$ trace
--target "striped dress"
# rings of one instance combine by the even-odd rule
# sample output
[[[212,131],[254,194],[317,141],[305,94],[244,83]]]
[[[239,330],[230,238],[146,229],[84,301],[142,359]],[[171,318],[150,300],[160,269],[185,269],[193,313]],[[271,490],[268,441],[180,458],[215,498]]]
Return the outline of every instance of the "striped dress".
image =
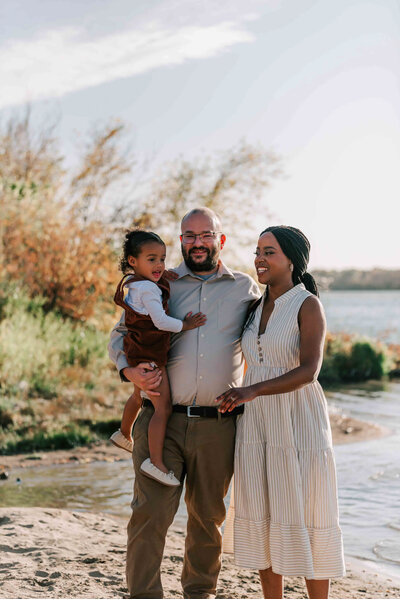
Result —
[[[234,552],[235,563],[243,568],[264,569],[272,567],[273,572],[283,575],[304,576],[312,580],[344,576],[342,536],[338,521],[338,509],[335,465],[326,399],[318,382],[314,382],[298,390],[280,395],[262,396],[246,404],[243,416],[238,418],[235,454],[234,488],[224,533],[224,551]],[[299,366],[299,341],[298,312],[304,300],[311,295],[300,283],[275,300],[274,307],[263,335],[258,334],[263,303],[257,308],[253,322],[243,334],[242,347],[248,366],[244,382],[245,386],[279,376]]]

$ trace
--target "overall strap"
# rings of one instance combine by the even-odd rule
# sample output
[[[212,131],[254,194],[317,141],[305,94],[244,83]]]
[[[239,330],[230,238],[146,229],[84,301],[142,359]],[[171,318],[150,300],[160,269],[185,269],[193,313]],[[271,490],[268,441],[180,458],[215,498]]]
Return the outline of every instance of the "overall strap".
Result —
[[[114,296],[114,301],[116,304],[125,308],[127,306],[124,302],[124,288],[127,283],[137,280],[141,280],[131,273],[126,273],[119,282]]]

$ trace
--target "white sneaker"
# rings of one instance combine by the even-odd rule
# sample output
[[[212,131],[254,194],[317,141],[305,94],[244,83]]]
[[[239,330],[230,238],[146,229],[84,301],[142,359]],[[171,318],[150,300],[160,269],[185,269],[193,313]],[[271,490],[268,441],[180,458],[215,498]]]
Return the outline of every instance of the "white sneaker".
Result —
[[[147,458],[141,465],[140,470],[147,476],[165,485],[170,486],[180,486],[180,482],[174,475],[173,471],[169,471],[168,473],[165,473],[158,468],[151,462],[150,458]]]
[[[127,439],[123,434],[119,428],[118,431],[114,432],[111,436],[109,440],[116,446],[129,452],[130,453],[132,453],[133,447],[133,442]]]

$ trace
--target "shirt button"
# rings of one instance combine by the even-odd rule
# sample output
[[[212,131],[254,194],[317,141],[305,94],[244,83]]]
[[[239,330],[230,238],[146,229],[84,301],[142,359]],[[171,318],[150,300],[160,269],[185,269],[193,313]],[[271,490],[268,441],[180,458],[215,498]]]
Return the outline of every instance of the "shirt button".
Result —
[[[199,379],[203,379],[203,376],[201,375],[200,374]]]
[[[204,355],[205,354],[200,354],[200,357],[203,357]]]
[[[203,298],[203,301],[206,301],[207,299],[208,298]]]
[[[201,332],[201,337],[204,338],[204,334],[202,333]]]

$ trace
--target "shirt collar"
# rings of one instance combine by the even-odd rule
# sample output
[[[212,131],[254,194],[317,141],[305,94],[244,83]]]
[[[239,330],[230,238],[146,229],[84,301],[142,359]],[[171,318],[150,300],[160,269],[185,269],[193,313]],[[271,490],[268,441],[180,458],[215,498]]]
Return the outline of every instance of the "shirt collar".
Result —
[[[233,272],[219,259],[218,265],[218,269],[215,276],[210,280],[218,279],[226,276],[230,278],[235,279]],[[184,261],[182,261],[179,266],[173,269],[176,274],[178,274],[179,279],[185,276],[189,276],[200,279],[198,276],[189,269]]]

